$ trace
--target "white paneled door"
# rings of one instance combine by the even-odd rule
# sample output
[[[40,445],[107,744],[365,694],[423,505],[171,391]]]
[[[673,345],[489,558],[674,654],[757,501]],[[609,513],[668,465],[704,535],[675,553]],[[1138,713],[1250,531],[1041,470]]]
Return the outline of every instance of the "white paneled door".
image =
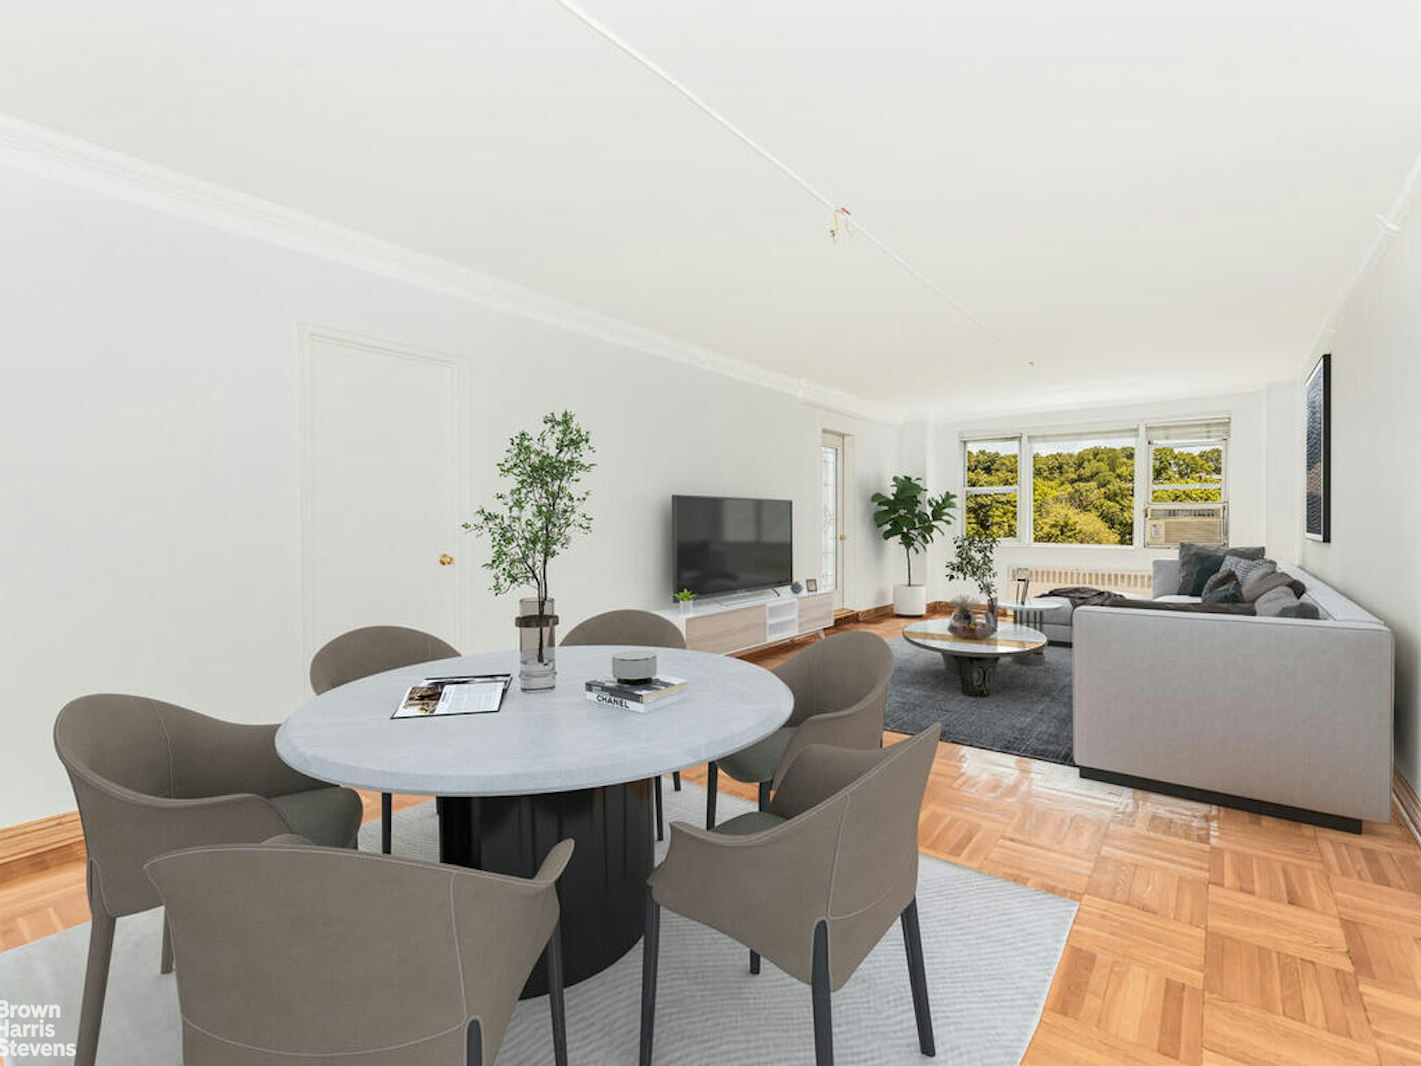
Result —
[[[419,628],[463,648],[465,561],[459,552],[468,545],[458,526],[465,516],[464,369],[463,362],[325,331],[309,330],[302,337],[305,636],[307,656],[337,634],[363,625],[390,624]]]

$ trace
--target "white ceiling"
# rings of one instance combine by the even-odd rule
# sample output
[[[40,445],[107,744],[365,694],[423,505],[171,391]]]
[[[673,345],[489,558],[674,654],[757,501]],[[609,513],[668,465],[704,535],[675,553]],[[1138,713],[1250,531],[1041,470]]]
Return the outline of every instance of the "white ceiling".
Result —
[[[1294,376],[1340,286],[1361,257],[1421,146],[1421,7],[1415,0],[1161,3],[1157,0],[877,0],[853,5],[825,0],[579,0],[585,9],[661,65],[885,241],[986,328],[915,280],[862,237],[831,243],[829,211],[661,81],[551,0],[419,0],[401,3],[248,0],[241,4],[12,0],[0,7],[0,111],[351,227],[740,359],[908,410],[996,411],[1221,392]]]

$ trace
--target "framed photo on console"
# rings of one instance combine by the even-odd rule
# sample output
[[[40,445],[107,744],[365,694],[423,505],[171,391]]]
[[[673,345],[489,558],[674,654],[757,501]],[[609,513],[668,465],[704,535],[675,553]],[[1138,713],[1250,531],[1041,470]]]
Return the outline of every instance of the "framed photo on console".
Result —
[[[1330,445],[1331,439],[1330,354],[1323,354],[1306,380],[1305,393],[1305,537],[1322,542],[1330,542]]]
[[[812,593],[817,592],[818,584],[817,579],[813,578],[806,578],[805,583],[805,587],[806,591]]]

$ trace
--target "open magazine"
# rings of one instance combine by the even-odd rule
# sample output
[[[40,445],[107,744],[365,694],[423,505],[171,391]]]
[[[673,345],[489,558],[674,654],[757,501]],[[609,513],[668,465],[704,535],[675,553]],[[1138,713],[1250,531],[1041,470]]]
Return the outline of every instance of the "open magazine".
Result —
[[[495,712],[500,709],[503,697],[511,684],[512,674],[492,674],[425,678],[410,687],[393,715],[392,719],[463,715]]]

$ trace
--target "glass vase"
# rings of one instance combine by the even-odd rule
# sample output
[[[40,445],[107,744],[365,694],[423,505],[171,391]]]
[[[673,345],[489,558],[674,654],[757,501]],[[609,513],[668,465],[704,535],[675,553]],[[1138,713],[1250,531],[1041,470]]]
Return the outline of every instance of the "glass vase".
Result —
[[[554,687],[556,682],[555,647],[555,629],[558,621],[553,597],[543,601],[541,613],[538,598],[522,598],[519,602],[519,614],[515,621],[519,636],[519,688],[524,691],[546,690]]]

